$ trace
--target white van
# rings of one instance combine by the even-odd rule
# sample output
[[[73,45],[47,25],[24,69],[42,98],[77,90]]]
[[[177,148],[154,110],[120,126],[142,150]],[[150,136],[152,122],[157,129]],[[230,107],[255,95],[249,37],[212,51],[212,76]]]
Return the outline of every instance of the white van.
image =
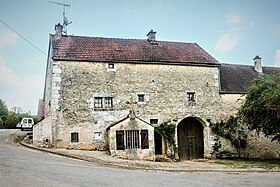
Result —
[[[32,130],[34,123],[34,122],[33,118],[24,118],[22,119],[20,125],[21,123],[21,130],[27,129]]]

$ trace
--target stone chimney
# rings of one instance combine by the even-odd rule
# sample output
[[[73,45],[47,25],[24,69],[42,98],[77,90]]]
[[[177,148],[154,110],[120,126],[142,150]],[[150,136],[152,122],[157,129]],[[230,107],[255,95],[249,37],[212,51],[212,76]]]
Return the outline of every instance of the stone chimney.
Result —
[[[152,31],[149,31],[148,35],[147,33],[148,41],[153,44],[154,43],[156,43],[156,31],[150,30]]]
[[[63,29],[63,25],[62,24],[61,26],[59,22],[56,26],[55,24],[55,38],[57,39],[61,38]]]
[[[262,58],[257,55],[253,60],[254,60],[254,67],[255,71],[257,71],[259,73],[263,73],[262,68],[261,59]]]

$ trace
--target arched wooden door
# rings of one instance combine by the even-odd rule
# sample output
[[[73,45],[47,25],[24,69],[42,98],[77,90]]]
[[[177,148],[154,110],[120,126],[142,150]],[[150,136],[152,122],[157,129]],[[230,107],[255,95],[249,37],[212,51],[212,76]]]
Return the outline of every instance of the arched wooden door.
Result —
[[[179,154],[179,158],[182,160],[187,160],[199,158],[203,158],[204,152],[203,130],[203,126],[197,119],[193,117],[188,117],[190,118],[186,118],[179,123],[177,127],[178,147]]]

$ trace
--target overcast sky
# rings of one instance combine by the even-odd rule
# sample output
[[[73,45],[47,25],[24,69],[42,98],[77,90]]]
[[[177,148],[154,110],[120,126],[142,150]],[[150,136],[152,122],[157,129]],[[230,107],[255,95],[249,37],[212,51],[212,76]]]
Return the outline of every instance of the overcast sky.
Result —
[[[66,7],[66,17],[73,23],[68,26],[68,34],[87,36],[146,39],[146,34],[152,29],[158,32],[156,36],[157,40],[184,42],[195,42],[203,48],[221,63],[243,64],[252,65],[254,56],[261,55],[263,66],[280,66],[280,0],[243,0],[237,1],[225,0],[221,1],[209,0],[200,1],[176,0],[169,1],[159,0],[121,0],[53,0],[62,3],[71,4],[70,8]],[[9,107],[22,107],[25,111],[30,110],[33,114],[37,113],[38,100],[43,96],[44,81],[48,50],[49,34],[54,32],[54,25],[62,21],[63,7],[44,0],[0,0],[0,98],[4,100]],[[14,31],[8,28],[5,24],[11,27]],[[18,36],[15,32],[19,33],[22,37]],[[37,47],[32,46],[29,42]]]

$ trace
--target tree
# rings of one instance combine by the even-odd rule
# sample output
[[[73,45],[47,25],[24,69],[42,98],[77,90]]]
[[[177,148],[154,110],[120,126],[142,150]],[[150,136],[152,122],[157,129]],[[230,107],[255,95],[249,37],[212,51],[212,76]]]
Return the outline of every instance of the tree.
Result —
[[[12,112],[11,111],[6,121],[6,123],[5,127],[8,128],[15,128],[18,122],[19,122],[18,115],[16,113]]]
[[[0,116],[0,129],[4,128],[4,125],[2,120]]]
[[[263,132],[266,137],[273,135],[272,141],[276,140],[276,141],[280,142],[280,74],[273,74],[269,75],[264,75],[257,78],[249,89],[245,102],[241,108],[239,114],[243,122],[248,125],[250,130],[255,130],[258,132]]]
[[[0,100],[0,117],[3,123],[3,126],[5,126],[5,123],[9,114],[9,111],[5,103],[1,98]]]

